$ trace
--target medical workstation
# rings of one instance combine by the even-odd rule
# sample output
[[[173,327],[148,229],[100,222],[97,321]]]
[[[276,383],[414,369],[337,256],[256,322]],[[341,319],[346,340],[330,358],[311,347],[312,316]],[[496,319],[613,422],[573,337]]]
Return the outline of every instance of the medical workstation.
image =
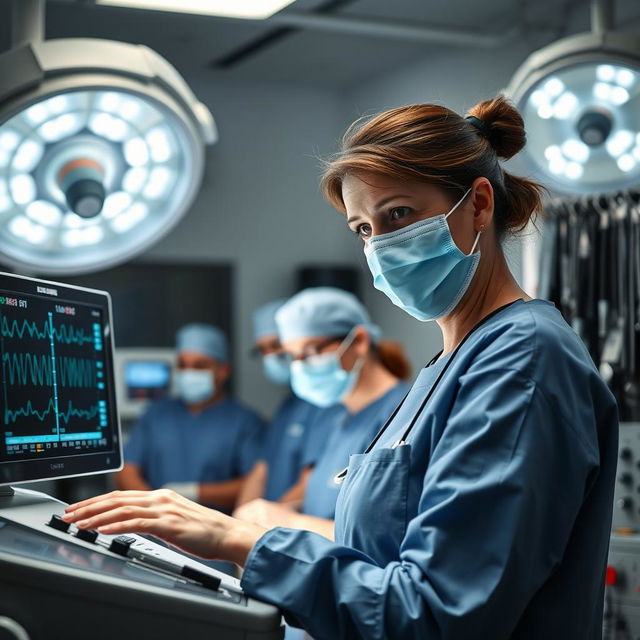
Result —
[[[634,0],[91,0],[0,0],[0,640],[343,640],[640,640],[640,2]]]

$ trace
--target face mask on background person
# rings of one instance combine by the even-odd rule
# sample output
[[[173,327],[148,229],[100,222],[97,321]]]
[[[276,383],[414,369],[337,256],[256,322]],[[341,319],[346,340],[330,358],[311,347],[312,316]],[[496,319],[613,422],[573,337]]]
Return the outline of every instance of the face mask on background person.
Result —
[[[176,376],[177,393],[182,400],[187,404],[198,404],[205,401],[213,396],[215,392],[215,384],[213,374],[210,370],[186,369],[177,371]]]
[[[480,259],[480,252],[475,252],[481,232],[477,233],[475,241],[468,256],[462,253],[453,240],[447,219],[460,205],[472,190],[468,189],[464,195],[448,213],[421,220],[405,227],[389,233],[371,237],[364,249],[366,258],[377,289],[385,293],[394,304],[421,321],[433,320],[445,316],[454,309],[470,285]]]
[[[272,353],[263,357],[263,368],[264,374],[268,379],[277,384],[284,385],[290,382],[291,375],[290,368],[291,362],[287,355],[282,353]]]
[[[354,330],[345,339],[337,350],[327,353],[313,355],[301,360],[294,360],[291,365],[291,385],[294,392],[297,396],[319,407],[327,407],[337,403],[351,391],[357,381],[365,358],[359,358],[352,370],[348,372],[343,369],[340,362],[341,356],[351,343],[356,334]]]

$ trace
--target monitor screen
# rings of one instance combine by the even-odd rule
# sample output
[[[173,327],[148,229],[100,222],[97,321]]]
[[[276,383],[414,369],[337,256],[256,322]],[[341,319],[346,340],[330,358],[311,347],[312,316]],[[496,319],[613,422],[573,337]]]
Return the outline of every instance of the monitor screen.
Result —
[[[2,380],[0,392],[0,415],[2,419],[2,437],[0,449],[0,484],[12,483],[117,470],[121,464],[120,433],[114,394],[110,298],[108,293],[0,273],[0,357],[2,361]]]
[[[170,392],[171,388],[172,367],[170,363],[158,360],[132,360],[124,363],[124,378],[127,398],[131,400],[146,400],[155,399],[167,396]]]

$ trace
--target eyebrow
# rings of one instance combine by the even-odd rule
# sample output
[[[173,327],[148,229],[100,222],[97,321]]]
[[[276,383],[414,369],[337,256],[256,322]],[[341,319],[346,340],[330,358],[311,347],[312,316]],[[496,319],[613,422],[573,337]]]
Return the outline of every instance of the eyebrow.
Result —
[[[375,212],[380,209],[393,200],[399,198],[410,198],[410,196],[405,194],[394,194],[394,195],[384,198],[375,204],[373,208]],[[350,224],[354,222],[360,218],[360,216],[354,216],[352,217],[348,217],[346,223]]]

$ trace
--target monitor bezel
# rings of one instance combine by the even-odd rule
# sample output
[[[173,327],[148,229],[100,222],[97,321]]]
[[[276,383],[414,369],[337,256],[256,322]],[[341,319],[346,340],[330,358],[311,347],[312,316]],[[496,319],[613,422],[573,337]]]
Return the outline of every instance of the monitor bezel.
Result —
[[[122,434],[115,392],[114,347],[113,322],[111,297],[108,292],[54,281],[3,272],[0,272],[0,290],[36,296],[54,301],[62,299],[71,300],[101,308],[103,315],[103,332],[106,327],[108,334],[104,339],[105,353],[105,365],[108,371],[108,377],[114,383],[107,386],[109,414],[114,419],[113,451],[38,460],[14,461],[0,462],[0,486],[22,484],[40,481],[84,476],[115,472],[123,467]],[[37,290],[39,286],[43,288],[55,290],[56,295]]]

